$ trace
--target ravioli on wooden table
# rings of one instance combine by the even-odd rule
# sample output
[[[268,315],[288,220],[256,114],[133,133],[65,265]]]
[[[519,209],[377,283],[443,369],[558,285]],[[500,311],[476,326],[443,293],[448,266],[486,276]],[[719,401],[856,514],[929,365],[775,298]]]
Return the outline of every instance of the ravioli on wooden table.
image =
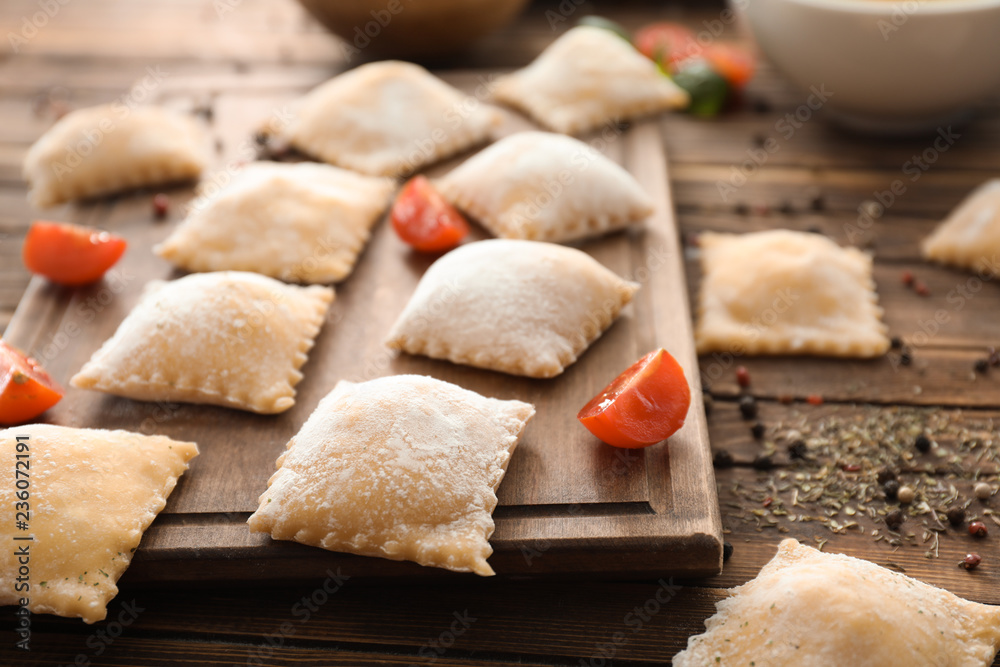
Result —
[[[496,493],[516,444],[535,408],[528,403],[491,399],[449,383],[423,376],[401,375],[359,383],[342,381],[325,397],[277,461],[278,468],[259,499],[259,509],[247,520],[252,531],[336,551],[400,560],[482,575],[494,574],[486,560],[492,552],[488,540],[494,529],[492,513],[497,503]]]
[[[156,106],[130,108],[121,104],[85,108],[71,112],[61,119],[31,146],[24,158],[23,173],[30,186],[29,198],[35,206],[46,207],[69,201],[88,198],[134,188],[196,179],[207,163],[207,142],[204,133],[193,118]]]
[[[124,397],[150,401],[174,401],[218,405],[267,414],[283,412],[294,405],[295,385],[303,378],[300,371],[334,297],[333,289],[318,286],[300,287],[285,284],[259,274],[231,271],[189,275],[174,281],[153,281],[147,285],[142,299],[114,333],[71,380],[73,387],[93,389]]]
[[[163,436],[147,436],[119,430],[114,431],[33,424],[0,431],[0,452],[13,468],[15,460],[28,460],[30,514],[27,531],[16,530],[14,519],[15,487],[13,475],[0,488],[0,504],[9,509],[9,519],[0,524],[0,537],[6,546],[0,553],[0,605],[18,605],[21,597],[28,598],[30,612],[82,618],[87,624],[105,619],[107,603],[118,593],[116,582],[127,568],[143,534],[162,508],[190,460],[199,454],[196,443],[176,441]],[[19,567],[15,549],[29,544],[29,591],[17,592],[13,586]],[[14,537],[32,535],[31,542],[15,541]],[[15,459],[16,454],[27,454],[28,459]]]

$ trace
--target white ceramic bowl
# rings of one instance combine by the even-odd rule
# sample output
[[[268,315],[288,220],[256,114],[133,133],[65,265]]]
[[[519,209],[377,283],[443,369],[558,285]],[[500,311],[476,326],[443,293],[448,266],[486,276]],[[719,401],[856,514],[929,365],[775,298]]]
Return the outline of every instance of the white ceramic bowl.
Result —
[[[748,24],[761,51],[783,72],[803,89],[821,86],[832,93],[825,105],[833,117],[856,128],[881,132],[904,133],[931,128],[960,119],[977,101],[1000,88],[1000,0],[731,0],[731,4]]]

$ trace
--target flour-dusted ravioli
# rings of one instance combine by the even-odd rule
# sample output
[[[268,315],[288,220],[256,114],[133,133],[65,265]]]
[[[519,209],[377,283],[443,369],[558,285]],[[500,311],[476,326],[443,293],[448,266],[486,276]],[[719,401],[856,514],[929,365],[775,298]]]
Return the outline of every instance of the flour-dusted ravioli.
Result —
[[[299,150],[329,163],[376,176],[402,176],[487,140],[493,127],[499,120],[498,111],[483,106],[434,76],[418,65],[396,61],[384,61],[364,65],[336,77],[314,89],[294,105],[292,119],[277,131],[278,137],[286,140]]]
[[[871,667],[910,666],[989,667],[1000,645],[1000,609],[964,600],[950,593],[860,559],[841,555],[825,554],[787,538],[780,544],[776,555],[751,582],[729,591],[730,596],[717,604],[717,613],[706,621],[707,633],[690,637],[687,648],[673,658],[673,667],[745,667],[752,664],[764,667]]]
[[[812,354],[851,357],[871,357],[883,354],[889,347],[887,328],[881,321],[882,310],[877,304],[871,257],[855,248],[843,248],[822,235],[784,230],[773,230],[742,235],[705,233],[699,236],[703,277],[699,296],[698,319],[695,335],[698,353],[721,352],[744,354]]]
[[[974,190],[922,244],[922,254],[927,259],[968,269],[992,277],[1000,275],[1000,178],[986,182]]]
[[[494,529],[492,513],[497,503],[496,492],[521,433],[535,410],[529,403],[488,398],[452,384],[424,376],[401,375],[357,383],[342,381],[321,402],[277,462],[277,468],[248,523],[252,531],[269,533],[274,539],[291,540],[336,551],[400,560],[482,575],[494,574],[486,560],[492,552],[488,540]]]
[[[16,498],[13,469],[8,474],[8,482],[0,486],[0,502],[5,508],[5,519],[0,526],[0,537],[5,545],[0,554],[0,605],[15,605],[27,598],[30,612],[82,618],[87,624],[105,619],[107,603],[119,592],[116,583],[126,569],[146,529],[165,505],[167,498],[199,449],[195,443],[176,441],[163,436],[146,436],[119,430],[113,431],[34,424],[0,431],[0,452],[11,468],[20,467],[30,481],[26,530],[17,529],[14,519],[15,504],[24,499]],[[25,548],[28,553],[28,590],[16,591],[14,584]],[[31,535],[31,541],[17,539]]]
[[[250,164],[236,176],[230,185],[196,201],[189,215],[166,241],[154,248],[156,253],[180,267],[192,271],[242,270],[255,272],[288,281],[307,283],[327,283],[341,280],[349,274],[370,235],[370,230],[386,207],[396,183],[389,180],[365,176],[324,164],[259,162]]]
[[[654,63],[610,31],[594,27],[580,26],[570,30],[555,41],[527,67],[497,81],[494,95],[498,100],[522,109],[550,129],[569,134],[581,133],[608,123],[687,106],[691,100],[686,92],[660,73]]]
[[[560,242],[606,233],[645,219],[653,210],[652,201],[631,174],[585,143],[567,136],[543,132],[523,132],[506,137],[472,157],[439,181],[438,186],[444,195],[499,237]]]
[[[130,108],[121,103],[81,109],[71,112],[57,122],[28,150],[23,163],[23,174],[30,187],[29,197],[34,205],[41,207],[112,193],[127,189],[195,179],[199,176],[207,161],[205,134],[193,118],[160,107],[150,106]]]
[[[258,274],[232,271],[188,275],[175,281],[151,281],[139,303],[115,332],[71,380],[72,386],[93,389],[138,400],[171,401],[220,405],[266,414],[282,412],[294,405],[294,386],[303,378],[298,369],[304,364],[335,293],[329,288],[317,286],[301,287],[288,285]]]
[[[487,240],[461,246],[437,260],[425,273],[385,343],[391,348],[461,364],[525,376],[545,378],[557,376],[612,324],[640,285],[623,279],[580,250],[554,244],[519,240]]]

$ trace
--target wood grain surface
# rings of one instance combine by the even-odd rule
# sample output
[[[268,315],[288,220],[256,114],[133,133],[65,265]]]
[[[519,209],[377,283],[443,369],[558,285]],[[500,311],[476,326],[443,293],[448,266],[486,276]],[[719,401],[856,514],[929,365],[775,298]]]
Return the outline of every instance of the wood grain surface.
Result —
[[[702,230],[740,232],[771,228],[817,229],[839,242],[874,251],[878,291],[892,332],[912,346],[928,317],[942,310],[948,316],[936,335],[914,349],[910,367],[884,361],[835,363],[817,359],[699,359],[700,375],[716,401],[708,423],[713,450],[731,452],[738,465],[716,471],[725,538],[735,548],[721,575],[696,582],[673,580],[684,587],[637,625],[635,614],[661,590],[659,582],[553,582],[471,581],[381,585],[352,580],[307,617],[293,613],[322,581],[276,586],[213,587],[209,581],[153,586],[133,581],[127,571],[108,617],[114,621],[132,601],[145,609],[110,645],[93,640],[97,629],[69,619],[35,616],[33,652],[14,654],[10,620],[0,625],[0,663],[45,665],[71,664],[78,655],[95,664],[284,665],[665,664],[700,630],[726,588],[753,578],[783,538],[791,537],[881,563],[974,600],[1000,604],[1000,526],[978,541],[951,528],[942,535],[938,558],[925,558],[926,544],[892,546],[852,529],[839,535],[814,522],[787,524],[788,534],[737,518],[763,506],[740,491],[785,472],[815,472],[820,467],[789,460],[779,445],[773,471],[754,470],[751,463],[768,445],[753,438],[736,408],[735,365],[749,367],[762,421],[769,430],[792,418],[816,424],[834,414],[857,419],[919,404],[956,426],[977,425],[1000,411],[1000,372],[973,377],[971,364],[1000,339],[996,325],[1000,287],[987,282],[958,310],[947,295],[966,285],[970,275],[921,262],[917,243],[976,185],[1000,174],[1000,97],[984,99],[971,123],[954,129],[962,136],[915,180],[902,172],[905,164],[932,144],[934,135],[888,140],[842,133],[819,113],[788,136],[778,124],[807,98],[765,62],[750,84],[743,108],[709,121],[671,113],[660,120],[680,229],[689,240],[684,249],[690,299],[699,280],[697,249],[689,239]],[[171,72],[164,82],[201,79],[218,114],[267,115],[277,90],[330,77],[347,66],[340,48],[290,0],[243,0],[221,18],[209,0],[147,0],[142,4],[100,0],[73,0],[21,51],[0,58],[0,326],[6,323],[29,279],[19,263],[20,240],[29,221],[39,215],[25,201],[19,166],[25,150],[53,120],[50,97],[74,107],[114,100],[153,66]],[[586,12],[608,15],[633,29],[654,20],[678,20],[702,31],[722,18],[722,4],[693,7],[662,3],[585,3],[563,20],[558,1],[537,5],[513,25],[438,68],[499,70],[524,66],[562,30]],[[32,0],[0,2],[0,35],[17,29],[39,6]],[[769,137],[780,145],[725,198],[719,190]],[[906,192],[870,223],[859,211],[896,180],[905,180]],[[467,611],[479,620],[459,636],[438,643],[458,613]],[[921,298],[901,285],[900,274],[907,269],[929,284],[931,296]],[[219,125],[225,158],[236,157],[243,132]],[[982,554],[983,564],[971,573],[956,566],[968,549]],[[259,84],[237,94],[222,84],[234,77]],[[55,219],[79,219],[79,213],[63,207],[44,214]],[[970,456],[958,466],[963,477],[975,473],[979,463]],[[809,393],[821,393],[827,402],[818,408],[804,402]],[[719,39],[740,39],[734,25],[727,24]],[[104,224],[104,210],[94,210],[84,221]],[[796,403],[783,406],[777,396],[792,395]],[[995,498],[981,509],[998,510]]]

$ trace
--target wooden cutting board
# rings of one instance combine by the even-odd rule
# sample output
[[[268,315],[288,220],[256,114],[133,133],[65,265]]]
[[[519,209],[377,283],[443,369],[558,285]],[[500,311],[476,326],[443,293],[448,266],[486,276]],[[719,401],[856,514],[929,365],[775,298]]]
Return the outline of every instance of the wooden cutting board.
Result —
[[[564,374],[551,380],[525,379],[418,357],[391,355],[381,342],[433,258],[408,251],[384,220],[378,225],[353,274],[336,287],[337,296],[305,367],[294,408],[278,416],[263,416],[210,406],[139,402],[70,387],[63,401],[46,415],[48,421],[69,426],[119,428],[198,442],[201,451],[144,537],[127,574],[130,581],[273,580],[312,578],[336,569],[353,576],[462,576],[409,563],[335,553],[250,533],[246,525],[280,453],[323,396],[341,379],[356,381],[400,373],[427,374],[497,398],[526,400],[538,408],[500,486],[491,563],[499,575],[636,577],[716,574],[722,567],[721,525],[679,243],[662,140],[656,121],[647,121],[624,128],[610,126],[584,139],[629,170],[653,198],[657,209],[644,228],[579,244],[580,248],[620,275],[642,283],[640,292],[618,321]],[[130,248],[111,276],[86,289],[68,290],[33,279],[4,337],[34,355],[64,384],[114,331],[136,302],[146,281],[181,276],[149,250],[177,224],[192,189],[173,189],[170,221],[153,221],[147,192],[77,207],[74,218],[122,234]],[[579,408],[640,356],[662,345],[681,362],[692,385],[692,403],[685,427],[667,442],[640,450],[620,450],[600,443],[574,419]],[[210,128],[217,141],[219,169],[246,155],[249,138],[262,119],[328,76],[311,69],[299,76],[172,81],[159,92],[163,103],[189,105],[208,99],[212,109]],[[474,72],[445,76],[474,99],[489,74]],[[509,112],[499,135],[530,126],[523,118]],[[460,158],[432,170],[439,174],[459,162]]]

